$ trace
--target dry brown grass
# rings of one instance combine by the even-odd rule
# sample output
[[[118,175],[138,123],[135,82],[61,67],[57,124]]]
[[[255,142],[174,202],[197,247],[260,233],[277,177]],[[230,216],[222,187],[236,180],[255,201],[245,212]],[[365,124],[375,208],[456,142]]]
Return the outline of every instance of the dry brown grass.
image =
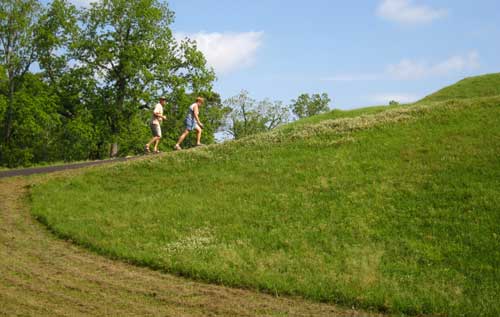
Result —
[[[29,184],[40,181],[39,178],[20,178],[0,179],[0,315],[47,316],[366,316],[370,314],[323,304],[309,302],[298,298],[281,298],[250,291],[200,283],[101,257],[68,242],[59,240],[53,236],[40,224],[33,220],[28,210],[27,195]]]

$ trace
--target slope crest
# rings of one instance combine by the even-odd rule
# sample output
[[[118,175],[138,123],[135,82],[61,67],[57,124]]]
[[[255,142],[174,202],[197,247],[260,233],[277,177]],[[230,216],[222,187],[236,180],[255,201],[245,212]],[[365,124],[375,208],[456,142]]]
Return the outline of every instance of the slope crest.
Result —
[[[460,99],[480,97],[495,96],[500,95],[500,73],[493,73],[484,75],[466,78],[454,84],[444,88],[422,99],[421,102],[442,101],[452,99]]]

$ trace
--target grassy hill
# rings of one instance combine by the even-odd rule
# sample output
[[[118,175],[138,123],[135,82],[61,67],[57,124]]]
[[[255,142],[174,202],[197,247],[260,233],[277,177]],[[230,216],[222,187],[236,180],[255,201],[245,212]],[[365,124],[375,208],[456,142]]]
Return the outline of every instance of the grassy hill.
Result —
[[[494,73],[485,75],[466,78],[450,86],[444,88],[426,97],[422,100],[423,102],[440,101],[452,99],[459,99],[483,97],[494,96],[500,95],[500,73]]]
[[[33,214],[60,236],[77,242],[105,255],[200,280],[279,294],[297,295],[312,299],[382,311],[410,314],[474,315],[500,315],[500,287],[500,209],[500,96],[436,102],[424,101],[414,105],[332,113],[283,127],[268,133],[225,144],[166,154],[162,156],[105,168],[95,168],[76,178],[60,178],[32,188]]]

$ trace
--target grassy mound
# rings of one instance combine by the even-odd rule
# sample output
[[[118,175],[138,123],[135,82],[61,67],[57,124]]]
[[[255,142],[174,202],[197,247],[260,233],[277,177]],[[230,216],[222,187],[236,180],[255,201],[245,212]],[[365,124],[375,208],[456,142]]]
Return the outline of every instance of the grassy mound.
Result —
[[[423,102],[442,101],[452,99],[460,99],[481,97],[496,96],[500,95],[500,73],[494,73],[485,75],[472,77],[464,79],[448,87],[446,87],[426,97],[422,100]]]
[[[300,295],[315,300],[333,302],[376,310],[414,314],[430,313],[450,315],[500,315],[500,248],[500,168],[500,96],[405,106],[350,118],[330,119],[286,126],[269,133],[226,144],[173,153],[159,158],[123,164],[104,169],[94,169],[76,178],[51,181],[32,189],[33,214],[61,237],[69,238],[103,254],[158,269],[206,281],[282,294]]]

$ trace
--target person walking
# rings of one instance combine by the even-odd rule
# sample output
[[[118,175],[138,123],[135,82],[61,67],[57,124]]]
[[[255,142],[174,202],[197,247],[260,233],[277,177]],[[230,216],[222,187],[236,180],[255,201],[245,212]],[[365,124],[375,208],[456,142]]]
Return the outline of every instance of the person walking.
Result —
[[[204,103],[204,98],[200,97],[196,97],[196,102],[192,104],[189,108],[188,113],[186,117],[184,122],[186,127],[184,131],[180,136],[177,142],[174,147],[174,150],[180,150],[182,149],[180,145],[191,131],[194,130],[196,131],[196,146],[201,146],[201,137],[203,125],[200,121],[199,116],[199,109]]]
[[[161,96],[158,104],[156,104],[153,110],[153,113],[150,124],[151,131],[153,136],[151,140],[145,145],[144,149],[146,153],[151,153],[150,147],[153,143],[154,146],[153,149],[153,153],[159,153],[158,145],[162,136],[161,127],[161,122],[167,118],[163,114],[163,108],[166,102],[166,97]]]

